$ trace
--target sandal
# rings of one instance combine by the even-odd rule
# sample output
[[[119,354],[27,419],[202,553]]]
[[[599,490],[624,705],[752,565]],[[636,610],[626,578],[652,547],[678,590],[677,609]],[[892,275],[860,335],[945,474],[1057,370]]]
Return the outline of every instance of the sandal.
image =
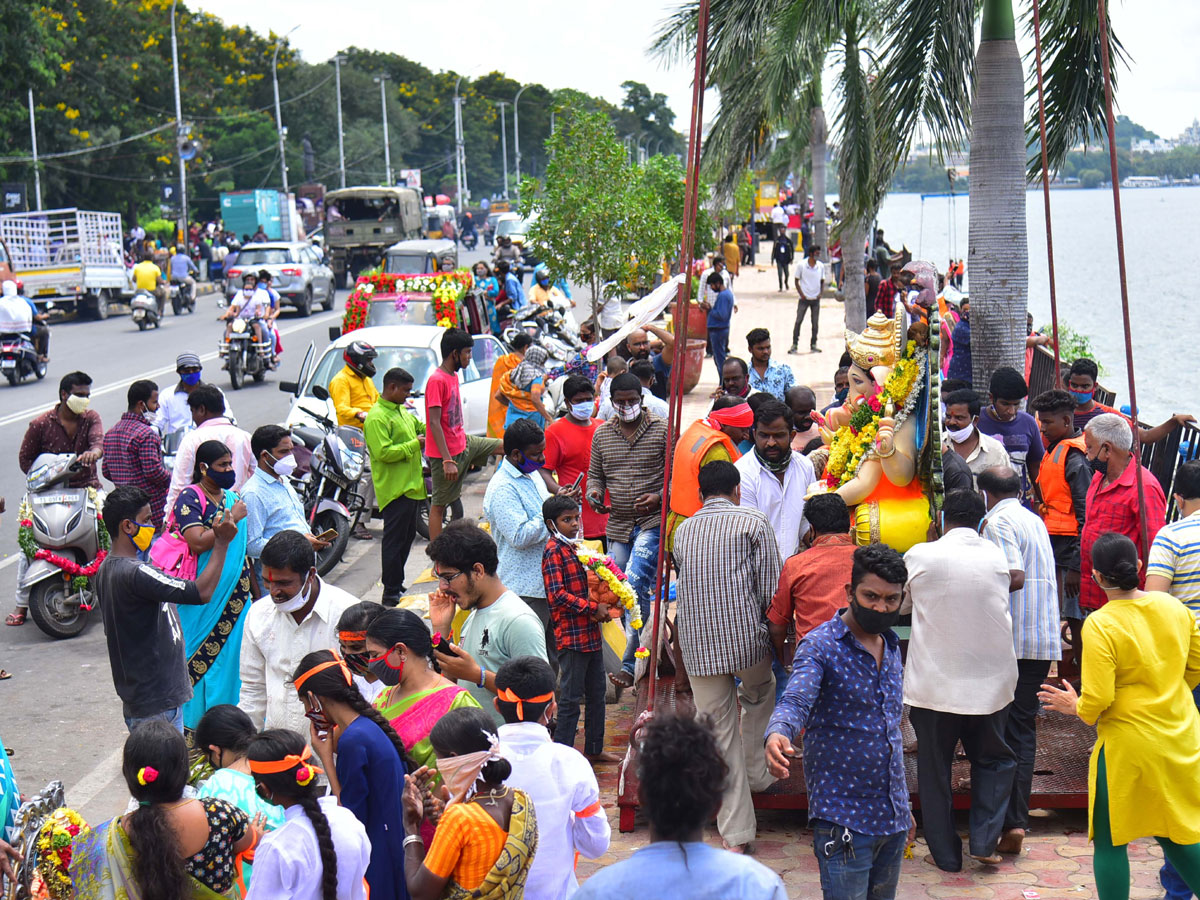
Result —
[[[0,681],[7,680],[12,678],[12,674],[1,668],[0,669]]]
[[[19,626],[24,625],[27,619],[27,610],[18,609],[6,616],[5,624],[8,626]]]

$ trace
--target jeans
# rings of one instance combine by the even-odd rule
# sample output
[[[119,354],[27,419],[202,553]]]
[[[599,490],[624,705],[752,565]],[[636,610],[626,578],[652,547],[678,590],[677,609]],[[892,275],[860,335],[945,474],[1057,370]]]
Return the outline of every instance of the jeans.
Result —
[[[606,683],[603,649],[589,652],[564,649],[559,651],[557,657],[561,676],[559,684],[559,701],[557,722],[553,737],[557,743],[574,746],[580,714],[581,700],[585,705],[585,727],[584,754],[595,755],[603,752],[605,729],[605,705]]]
[[[730,332],[729,326],[722,328],[708,328],[707,333],[718,375],[718,382],[722,377],[722,371],[728,352],[728,344]]]
[[[656,572],[659,544],[659,526],[649,528],[635,526],[628,541],[610,540],[609,552],[615,562],[626,574],[637,597],[644,628],[649,626],[651,603],[657,576]],[[635,669],[635,653],[639,645],[639,635],[628,625],[632,617],[626,617],[627,646],[622,662],[622,669],[632,676]]]
[[[820,298],[812,299],[805,298],[801,295],[798,301],[796,317],[793,330],[792,347],[798,346],[798,340],[804,318],[806,313],[811,313],[811,346],[815,348],[817,343],[820,302]]]
[[[381,553],[383,595],[390,598],[399,597],[404,590],[404,579],[406,563],[416,534],[417,517],[421,501],[409,497],[401,496],[388,503],[382,510],[384,524]]]
[[[1165,891],[1165,900],[1191,900],[1193,893],[1179,873],[1169,860],[1164,855],[1164,864],[1160,870],[1159,876],[1160,882]],[[1193,690],[1193,699],[1200,708],[1200,686]]]
[[[780,260],[776,260],[777,276],[780,291],[787,290],[789,275],[789,264]]]
[[[1028,828],[1029,807],[1036,752],[1036,724],[1040,705],[1037,695],[1040,685],[1046,681],[1050,666],[1050,660],[1019,659],[1018,664],[1018,678],[1013,701],[1009,704],[1004,739],[1017,758],[1016,772],[1004,822],[1004,830]]]
[[[174,707],[148,716],[138,717],[124,717],[128,729],[131,733],[140,725],[154,721],[164,721],[176,728],[180,733],[184,733],[184,727],[182,707]]]
[[[814,851],[819,867],[823,900],[894,900],[907,837],[905,832],[882,836],[860,834],[830,822],[822,820],[813,820]]]

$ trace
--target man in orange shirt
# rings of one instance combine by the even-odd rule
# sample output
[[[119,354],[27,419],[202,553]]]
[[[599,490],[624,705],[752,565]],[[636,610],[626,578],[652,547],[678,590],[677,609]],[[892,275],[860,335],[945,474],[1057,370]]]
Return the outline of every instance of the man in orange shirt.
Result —
[[[850,511],[839,495],[830,493],[813,496],[805,503],[805,515],[811,527],[801,540],[806,548],[785,561],[776,592],[767,611],[769,633],[779,663],[790,673],[792,660],[785,657],[785,641],[790,627],[794,622],[797,644],[811,631],[829,620],[846,605],[847,588],[850,582],[855,545],[850,535]]]
[[[498,438],[503,437],[507,407],[495,398],[503,376],[523,361],[525,350],[533,343],[532,336],[522,332],[514,336],[510,345],[512,351],[496,360],[492,372],[491,389],[489,395],[489,406],[487,436]]]

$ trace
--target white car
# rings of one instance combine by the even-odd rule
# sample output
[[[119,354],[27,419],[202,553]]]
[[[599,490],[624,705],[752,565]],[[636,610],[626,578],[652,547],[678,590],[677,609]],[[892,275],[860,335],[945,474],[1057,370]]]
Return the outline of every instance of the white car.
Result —
[[[320,401],[313,392],[313,386],[318,384],[327,389],[331,380],[345,364],[343,356],[346,347],[355,340],[367,342],[377,351],[375,385],[382,392],[384,374],[393,367],[405,368],[415,379],[409,408],[421,421],[425,420],[424,394],[426,382],[441,361],[440,342],[445,330],[437,326],[405,325],[362,328],[341,336],[332,342],[313,366],[314,349],[311,344],[296,382],[281,383],[281,389],[292,394],[293,400],[285,424],[286,428],[296,425],[319,428],[309,409],[337,421],[332,400]],[[460,390],[463,405],[464,425],[467,434],[486,435],[492,373],[496,360],[508,351],[501,341],[490,335],[474,335],[472,365],[459,372]]]

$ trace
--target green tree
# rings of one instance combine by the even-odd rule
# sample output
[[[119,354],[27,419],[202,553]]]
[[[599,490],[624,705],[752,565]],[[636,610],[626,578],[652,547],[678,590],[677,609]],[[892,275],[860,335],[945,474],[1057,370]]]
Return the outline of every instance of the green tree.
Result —
[[[522,186],[521,212],[528,216],[537,215],[529,236],[552,271],[591,288],[593,320],[598,323],[600,302],[627,284],[647,285],[678,240],[678,234],[649,181],[630,171],[625,150],[605,115],[570,105],[556,115],[556,131],[547,141],[548,162],[544,184],[528,178]]]
[[[686,183],[686,169],[678,157],[658,155],[650,158],[639,170],[639,177],[643,185],[658,201],[663,211],[672,224],[672,234],[682,234]],[[695,253],[700,254],[713,249],[715,245],[714,236],[717,226],[708,209],[706,202],[710,194],[710,187],[702,179],[699,184],[700,201],[696,219],[694,237]],[[677,259],[669,252],[668,258],[675,266]],[[672,247],[673,252],[678,253],[678,247]]]

